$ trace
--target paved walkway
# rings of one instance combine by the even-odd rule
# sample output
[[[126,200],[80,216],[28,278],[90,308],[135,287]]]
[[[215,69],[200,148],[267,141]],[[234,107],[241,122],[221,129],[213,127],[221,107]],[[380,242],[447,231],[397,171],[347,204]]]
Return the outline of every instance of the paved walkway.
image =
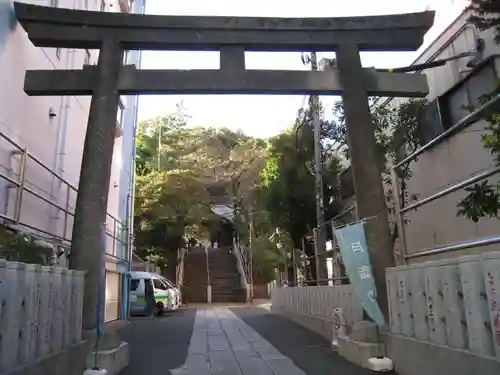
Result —
[[[285,319],[275,315],[264,309],[253,307],[216,307],[203,309],[183,309],[153,321],[140,319],[136,320],[122,332],[123,338],[131,344],[131,364],[124,370],[123,375],[163,375],[167,374],[176,375],[324,375],[328,374],[343,375],[363,375],[369,372],[347,362],[332,351],[329,343],[319,336]]]

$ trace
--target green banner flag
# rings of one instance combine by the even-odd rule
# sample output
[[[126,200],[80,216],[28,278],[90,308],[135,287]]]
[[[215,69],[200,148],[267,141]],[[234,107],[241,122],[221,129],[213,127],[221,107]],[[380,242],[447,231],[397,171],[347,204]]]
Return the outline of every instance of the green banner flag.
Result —
[[[356,294],[360,301],[363,308],[378,326],[382,326],[386,323],[383,314],[377,302],[375,281],[373,277],[367,245],[363,221],[355,224],[346,226],[338,229],[333,227],[333,229],[348,276]]]

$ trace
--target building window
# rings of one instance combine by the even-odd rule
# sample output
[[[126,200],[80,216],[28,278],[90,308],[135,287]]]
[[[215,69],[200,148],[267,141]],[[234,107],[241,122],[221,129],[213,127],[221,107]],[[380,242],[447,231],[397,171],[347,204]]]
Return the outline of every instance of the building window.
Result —
[[[117,126],[116,133],[116,138],[122,137],[123,133],[123,125],[124,119],[125,107],[123,103],[123,99],[121,97],[120,99],[117,111],[117,123],[116,128]]]
[[[440,103],[439,99],[435,99],[426,106],[425,111],[425,121],[422,126],[418,129],[418,136],[420,144],[423,145],[429,142],[440,134],[444,131],[440,111]]]
[[[478,106],[480,97],[491,92],[497,88],[497,76],[492,59],[476,70],[450,90],[427,105],[425,126],[419,129],[419,136],[421,144],[426,144],[443,132],[457,123],[469,114],[466,108],[470,106]]]
[[[124,105],[121,99],[120,100],[117,113],[117,124],[121,127],[123,122],[124,114]]]
[[[59,0],[50,0],[50,6],[53,7],[58,7],[59,5]]]
[[[462,119],[469,114],[466,107],[473,106],[479,106],[481,97],[486,94],[490,93],[496,89],[497,85],[497,76],[492,59],[472,73],[465,79],[452,89],[439,98],[439,107],[441,115],[441,121],[445,130],[456,124]]]
[[[84,65],[90,65],[91,63],[91,52],[87,49],[86,48],[85,53]]]
[[[56,55],[57,59],[59,59],[60,61],[61,57],[61,48],[56,48]]]
[[[106,7],[106,5],[105,0],[101,0],[100,11],[105,11]]]

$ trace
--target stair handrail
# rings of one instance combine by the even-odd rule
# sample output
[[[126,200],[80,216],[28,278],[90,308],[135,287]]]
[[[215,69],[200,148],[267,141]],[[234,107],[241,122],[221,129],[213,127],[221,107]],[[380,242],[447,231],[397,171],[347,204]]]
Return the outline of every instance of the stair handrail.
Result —
[[[240,244],[242,243],[237,242],[237,245],[239,252],[241,255],[243,263],[243,268],[245,272],[245,276],[247,281],[249,282],[250,280],[250,271],[249,262],[248,260],[246,248],[245,248]]]
[[[248,272],[248,268],[246,263],[245,258],[241,249],[238,242],[234,237],[233,239],[233,253],[237,260],[237,267],[240,274],[240,282],[245,291],[247,301],[249,300],[250,288],[249,283]]]
[[[204,247],[206,263],[207,282],[207,286],[210,286],[210,273],[209,260],[208,249],[205,245]]]

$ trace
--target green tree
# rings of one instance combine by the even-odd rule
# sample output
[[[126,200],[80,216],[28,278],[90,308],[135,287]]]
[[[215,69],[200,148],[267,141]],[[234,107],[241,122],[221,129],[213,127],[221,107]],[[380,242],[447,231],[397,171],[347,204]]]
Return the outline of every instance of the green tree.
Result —
[[[466,217],[474,222],[478,222],[482,218],[499,218],[500,202],[500,185],[497,183],[491,183],[487,180],[464,189],[467,194],[457,205],[457,215]],[[483,30],[494,28],[496,33],[495,38],[496,43],[500,43],[500,0],[471,0],[468,10],[472,12],[470,20],[478,29]],[[488,125],[485,130],[487,131],[482,137],[483,146],[488,149],[493,157],[496,164],[500,164],[500,114],[494,113],[487,117]],[[487,101],[500,94],[500,84],[496,90],[481,97],[479,101],[481,106],[487,102]],[[466,109],[472,112],[475,108],[472,106]]]
[[[374,127],[374,132],[379,152],[379,167],[381,171],[386,191],[387,206],[390,214],[395,214],[395,198],[392,186],[392,166],[422,146],[421,136],[425,125],[427,100],[421,99],[412,99],[398,103],[382,103],[381,99],[370,98],[370,103],[372,110],[372,119]],[[337,101],[333,107],[334,120],[330,124],[333,143],[337,151],[343,151],[346,158],[349,158],[349,151],[347,139],[347,131],[342,101]],[[400,195],[400,207],[404,208],[408,203],[411,195],[408,189],[408,182],[412,175],[410,163],[396,169],[396,174]],[[398,237],[397,221],[392,228],[392,239],[394,245]]]
[[[316,217],[316,201],[314,167],[314,142],[312,110],[311,105],[298,111],[297,117],[293,127],[279,135],[268,140],[268,155],[266,164],[262,171],[262,184],[259,190],[259,194],[262,205],[269,213],[270,228],[277,228],[282,235],[290,237],[290,248],[285,248],[289,258],[295,251],[298,259],[302,259],[302,255],[303,238],[307,239],[305,252],[310,256],[314,251],[310,245],[312,238],[312,230],[317,226]],[[339,174],[340,170],[340,161],[331,151],[331,140],[329,123],[323,120],[321,125],[322,151],[322,158],[324,162],[322,168],[325,219],[328,220],[339,213],[341,209]],[[311,269],[312,274],[309,278],[314,278],[315,269]],[[291,259],[287,264],[288,268],[292,267]],[[292,273],[287,270],[290,279]],[[331,238],[331,232],[326,234]]]
[[[275,278],[275,270],[283,271],[286,264],[285,258],[286,256],[285,250],[278,247],[276,243],[274,243],[265,235],[258,235],[253,241],[253,268],[254,278],[259,278],[268,282]]]
[[[136,242],[139,253],[149,259],[155,259],[157,263],[164,263],[166,258],[173,250],[184,246],[188,239],[207,242],[210,236],[210,226],[217,220],[210,209],[214,199],[213,191],[219,189],[223,199],[227,204],[233,204],[243,213],[244,201],[252,199],[254,187],[258,184],[260,178],[259,173],[263,164],[265,147],[264,142],[227,129],[218,129],[187,126],[182,111],[176,113],[147,120],[140,124],[137,140],[137,177],[135,215],[136,229]]]
[[[21,262],[31,264],[49,265],[52,254],[52,249],[40,245],[32,236],[19,232],[13,230],[5,226],[1,225],[0,228],[0,257],[10,261]]]
[[[463,199],[458,202],[457,207],[458,208],[457,215],[466,217],[476,223],[482,218],[499,218],[500,202],[500,183],[491,183],[487,180],[477,183],[464,189],[467,194]],[[488,123],[485,129],[486,131],[482,136],[482,141],[483,145],[491,154],[496,165],[500,165],[500,115],[499,112],[490,114],[485,118]],[[496,90],[479,98],[479,104],[482,105],[500,94],[500,84]],[[472,112],[475,108],[471,105],[468,110]]]
[[[196,158],[191,157],[200,142],[196,129],[192,130],[186,126],[185,117],[180,113],[151,119],[140,123],[137,141],[137,172],[135,213],[136,233],[136,247],[139,255],[163,267],[174,250],[185,246],[186,237],[195,234],[201,237],[207,233],[202,223],[211,217],[209,206],[209,195],[202,177],[196,168]]]
[[[279,227],[291,234],[295,248],[300,248],[302,244],[302,238],[307,235],[311,235],[312,229],[316,227],[316,201],[314,179],[311,162],[314,156],[312,131],[308,126],[300,127],[296,126],[292,129],[270,140],[269,145],[269,154],[266,165],[262,172],[263,183],[261,192],[266,207],[270,214],[270,219],[274,227]],[[338,182],[339,163],[333,162],[326,165],[323,175],[324,181],[324,199],[325,215],[327,219],[338,213],[340,208]]]
[[[472,16],[470,18],[470,22],[472,23],[481,30],[486,30],[492,28],[494,28],[496,32],[495,40],[498,44],[500,41],[500,0],[471,0],[471,1],[467,9],[472,12]]]

